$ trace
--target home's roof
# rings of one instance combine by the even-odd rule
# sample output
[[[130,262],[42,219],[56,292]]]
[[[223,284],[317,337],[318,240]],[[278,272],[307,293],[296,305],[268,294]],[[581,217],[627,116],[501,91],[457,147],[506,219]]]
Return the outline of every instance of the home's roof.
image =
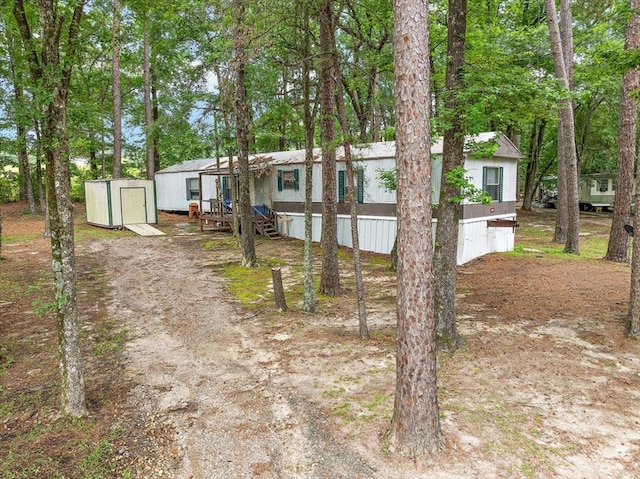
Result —
[[[305,150],[293,150],[287,151],[253,154],[249,156],[250,169],[259,170],[269,166],[297,164],[304,163],[306,154]],[[510,159],[519,159],[523,156],[511,141],[503,134],[495,132],[487,132],[472,136],[466,138],[468,147],[466,153],[472,153],[474,144],[496,140],[498,147],[493,156]],[[211,159],[206,159],[187,161],[167,168],[156,173],[164,173],[194,171],[199,171],[204,173],[217,174],[228,172],[229,168],[229,159],[226,157],[219,160]],[[396,141],[390,141],[356,145],[351,146],[353,160],[394,158],[396,153]],[[443,141],[441,137],[432,145],[431,153],[435,155],[441,155],[443,150]],[[314,162],[320,161],[322,152],[320,148],[315,148],[312,153]],[[337,161],[344,161],[344,149],[341,145],[336,152]],[[237,169],[237,157],[233,157],[233,166]]]
[[[211,167],[216,168],[216,159],[202,159],[190,160],[179,163],[166,168],[156,172],[156,174],[169,173],[183,172],[198,171]]]

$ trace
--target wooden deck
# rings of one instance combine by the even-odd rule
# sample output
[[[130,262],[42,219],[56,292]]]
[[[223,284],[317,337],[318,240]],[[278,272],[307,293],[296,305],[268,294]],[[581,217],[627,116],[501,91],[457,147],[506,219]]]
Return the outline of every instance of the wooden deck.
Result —
[[[252,207],[252,218],[255,234],[265,236],[272,239],[281,237],[277,227],[277,216],[274,211],[264,205]],[[214,206],[213,211],[200,213],[198,217],[201,231],[224,231],[231,232],[233,229],[233,216],[229,208],[221,207],[215,208]]]

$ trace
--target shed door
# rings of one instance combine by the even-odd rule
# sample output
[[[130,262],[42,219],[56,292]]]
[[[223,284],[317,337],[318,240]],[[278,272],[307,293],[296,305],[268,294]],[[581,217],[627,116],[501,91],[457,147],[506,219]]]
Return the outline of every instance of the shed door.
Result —
[[[147,223],[146,206],[146,189],[143,187],[135,187],[131,188],[124,188],[120,189],[121,204],[122,212],[122,224],[134,224]]]

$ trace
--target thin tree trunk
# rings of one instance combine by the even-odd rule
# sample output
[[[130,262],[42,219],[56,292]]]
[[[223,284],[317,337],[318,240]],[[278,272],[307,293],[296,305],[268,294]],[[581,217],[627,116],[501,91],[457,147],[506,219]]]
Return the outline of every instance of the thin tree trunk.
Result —
[[[527,166],[523,204],[522,209],[526,211],[531,211],[533,199],[536,189],[536,176],[538,168],[540,155],[546,126],[546,119],[542,119],[539,121],[535,119],[532,129],[529,150],[529,162]]]
[[[18,156],[19,174],[20,178],[19,185],[20,199],[27,201],[30,213],[35,213],[35,201],[27,148],[27,129],[25,124],[26,112],[26,107],[24,99],[23,82],[22,74],[17,67],[15,54],[16,40],[13,35],[7,33],[8,40],[11,44],[8,49],[11,74],[13,81],[15,106],[16,112],[15,116],[16,120],[16,140],[18,148]]]
[[[150,46],[150,21],[148,11],[145,11],[144,16],[143,47],[143,80],[145,119],[145,140],[147,180],[153,180],[155,177],[154,131],[153,133],[154,128],[152,110],[151,87],[151,69]]]
[[[376,67],[374,71],[373,80],[371,85],[373,90],[371,95],[373,104],[372,111],[372,121],[371,142],[381,142],[381,129],[382,119],[379,95],[380,95],[379,74],[379,69]]]
[[[321,58],[320,67],[320,91],[322,155],[322,186],[323,192],[321,240],[322,248],[322,269],[320,283],[320,292],[332,296],[338,295],[341,291],[339,274],[337,228],[336,168],[336,161],[335,142],[336,138],[335,125],[335,102],[336,82],[338,78],[335,68],[336,63],[333,58],[335,54],[335,37],[333,11],[333,0],[323,0],[319,13]]]
[[[460,340],[456,325],[456,275],[460,206],[459,202],[453,199],[460,195],[459,187],[446,180],[448,174],[464,166],[464,111],[458,96],[463,87],[463,65],[464,67],[467,4],[467,0],[449,0],[447,63],[445,81],[445,107],[451,127],[444,131],[442,172],[434,253],[434,283],[436,326],[439,347],[453,351],[459,346]]]
[[[234,0],[233,4],[234,12],[234,35],[236,86],[236,129],[238,148],[238,155],[240,190],[240,212],[242,247],[243,254],[242,265],[246,267],[255,267],[257,263],[255,248],[249,184],[249,143],[248,139],[250,126],[245,78],[246,58],[246,43],[244,27],[244,15],[245,9],[243,0]]]
[[[112,34],[112,77],[113,99],[113,178],[117,179],[121,177],[122,131],[122,114],[121,95],[120,72],[120,17],[121,13],[120,8],[120,0],[114,0],[114,8]]]
[[[153,68],[151,70],[151,98],[152,120],[154,127],[152,133],[154,171],[158,171],[161,169],[160,160],[160,151],[158,143],[159,137],[158,139],[159,133],[157,127],[159,120],[158,94],[156,86],[156,80]]]
[[[354,172],[349,135],[348,121],[343,96],[342,82],[337,83],[338,88],[336,99],[343,136],[343,143],[346,167],[347,197],[350,207],[350,215],[352,248],[358,310],[359,333],[360,339],[367,340],[370,338],[368,330],[366,308],[364,297],[364,287],[362,274],[361,253],[359,242],[357,204],[356,192],[354,178]],[[338,70],[338,64],[333,67]]]
[[[636,156],[637,117],[638,101],[633,93],[640,87],[640,75],[638,69],[632,69],[624,74],[622,82],[619,122],[618,143],[618,154],[615,195],[613,209],[613,214],[607,252],[605,259],[618,262],[628,262],[628,253],[629,237],[624,229],[624,225],[630,223],[632,198],[634,167]],[[640,0],[631,0],[631,7],[634,12],[627,25],[625,46],[626,50],[637,50],[640,46],[640,16],[636,13],[640,7]]]
[[[394,41],[396,114],[398,238],[398,313],[396,367],[397,373],[393,416],[389,434],[390,445],[398,452],[413,458],[420,463],[440,449],[441,437],[436,379],[436,344],[432,265],[433,257],[431,228],[432,216],[431,194],[430,119],[428,9],[427,2],[420,0],[394,0]]]
[[[312,188],[313,174],[313,155],[315,124],[315,107],[313,113],[311,106],[311,58],[310,54],[311,32],[309,19],[310,15],[309,4],[305,2],[304,13],[304,29],[305,35],[303,69],[302,77],[303,85],[303,90],[305,137],[305,196],[304,219],[304,272],[303,311],[310,313],[316,312],[316,305],[313,284],[313,248],[312,244],[313,208]]]

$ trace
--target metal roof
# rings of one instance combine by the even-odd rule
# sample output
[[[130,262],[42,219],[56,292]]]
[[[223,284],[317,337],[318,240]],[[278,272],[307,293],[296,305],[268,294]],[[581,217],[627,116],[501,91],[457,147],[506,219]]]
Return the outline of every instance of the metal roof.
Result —
[[[255,171],[271,166],[301,164],[305,162],[306,150],[292,150],[287,151],[253,154],[249,156],[250,169]],[[482,143],[494,140],[498,143],[498,147],[493,156],[504,158],[518,159],[524,157],[511,141],[503,134],[495,132],[486,132],[465,138],[470,148],[467,148],[466,153],[472,153],[472,144],[477,143]],[[229,172],[229,157],[219,159],[204,159],[187,161],[164,169],[156,173],[165,173],[195,171],[212,174]],[[351,149],[353,161],[364,160],[383,159],[394,158],[396,153],[396,141],[352,145]],[[432,146],[431,153],[435,155],[441,155],[443,151],[443,139],[439,138]],[[313,161],[317,162],[321,160],[322,149],[316,147],[313,151]],[[339,146],[336,151],[336,157],[338,161],[344,161],[344,146]],[[233,157],[233,167],[237,169],[237,157]]]
[[[198,171],[208,168],[212,167],[216,168],[216,159],[202,159],[190,160],[179,163],[166,168],[156,172],[156,174]]]

